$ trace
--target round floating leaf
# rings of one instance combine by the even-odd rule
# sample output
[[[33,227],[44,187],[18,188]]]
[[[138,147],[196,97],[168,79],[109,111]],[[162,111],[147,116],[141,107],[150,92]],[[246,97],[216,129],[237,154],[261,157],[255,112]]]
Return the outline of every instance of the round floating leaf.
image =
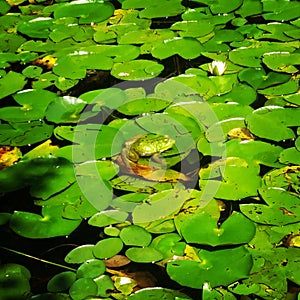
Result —
[[[37,143],[48,139],[52,134],[53,130],[53,126],[45,123],[41,121],[29,121],[25,123],[20,123],[0,124],[0,144],[4,145],[19,146],[25,146]]]
[[[112,257],[117,254],[121,251],[123,247],[123,243],[121,239],[117,238],[108,238],[98,242],[94,247],[93,254],[94,252],[95,257],[102,259],[108,258]]]
[[[146,29],[142,30],[137,30],[129,31],[123,35],[118,38],[118,43],[121,44],[143,44],[147,42],[149,43],[153,43],[158,41],[159,40],[165,40],[173,38],[175,34],[172,30],[168,29]]]
[[[72,299],[75,300],[81,300],[86,298],[90,296],[96,296],[98,291],[98,287],[96,283],[93,279],[89,278],[80,278],[74,282],[70,288],[69,293]]]
[[[110,2],[99,0],[94,1],[86,0],[80,0],[76,1],[73,1],[69,3],[64,3],[56,8],[54,11],[54,16],[56,19],[66,17],[79,17],[79,24],[87,24],[101,22],[109,18],[113,14],[114,10],[114,6]]]
[[[27,22],[21,23],[17,28],[17,30],[21,33],[26,35],[32,38],[46,38],[48,37],[50,33],[50,29],[53,23],[53,19],[48,17],[38,17]]]
[[[234,245],[246,243],[250,241],[254,237],[256,228],[255,229],[255,225],[241,214],[237,212],[235,212],[220,225],[222,226],[218,226],[215,218],[212,218],[209,213],[204,212],[197,214],[192,216],[183,222],[181,229],[181,233],[186,241],[189,243],[204,244],[213,246],[228,245]],[[201,230],[198,230],[200,226]]]
[[[174,23],[170,28],[175,31],[179,31],[179,35],[182,37],[199,37],[204,36],[208,34],[213,31],[214,27],[212,24],[204,20],[193,20],[191,21],[183,21]]]
[[[171,258],[175,255],[178,256],[183,256],[186,244],[180,240],[182,240],[182,237],[175,233],[169,233],[165,234],[162,234],[152,240],[151,246],[163,254],[164,258],[164,259]]]
[[[272,87],[267,88],[262,90],[259,90],[259,93],[266,95],[273,96],[281,96],[297,92],[298,90],[299,82],[296,80],[291,79],[291,80],[285,83]]]
[[[265,106],[254,111],[246,117],[247,126],[253,134],[259,137],[277,141],[294,138],[295,136],[294,131],[288,127],[291,126],[299,126],[300,124],[298,120],[300,119],[300,109],[285,108],[278,106]]]
[[[167,40],[166,40],[162,43],[160,43],[153,47],[152,51],[151,49],[151,53],[155,58],[164,59],[170,57],[176,54],[177,54],[184,58],[185,59],[192,59],[197,58],[204,49],[200,42],[194,38],[176,37],[175,38]]]
[[[62,292],[68,290],[75,281],[76,279],[76,275],[75,273],[70,271],[66,271],[55,275],[48,281],[47,288],[49,292],[54,292],[54,293],[58,292]]]
[[[230,3],[227,2],[229,1],[223,0],[215,1],[211,2],[206,0],[202,2],[204,2],[208,4],[212,4],[210,6],[210,10],[211,10],[213,14],[223,14],[228,13],[238,8],[243,2],[242,0],[236,0],[230,1]]]
[[[122,223],[127,219],[128,215],[129,214],[123,211],[113,210],[106,210],[104,211],[98,212],[90,218],[88,222],[89,224],[90,225],[99,227],[103,227],[114,224]]]
[[[236,248],[212,251],[200,250],[198,255],[200,260],[200,262],[192,260],[174,260],[167,263],[167,272],[171,278],[181,285],[193,288],[200,289],[202,288],[204,283],[209,282],[212,287],[216,287],[221,285],[225,286],[237,280],[247,277],[252,266],[252,259],[250,253],[242,246]],[[187,274],[192,274],[192,276],[187,276]]]
[[[51,102],[47,108],[46,113],[46,117],[48,121],[56,123],[77,123],[80,117],[80,112],[83,110],[87,103],[79,98],[67,96],[63,96],[65,97],[60,97]]]
[[[289,2],[284,2],[264,1],[263,4],[264,12],[267,12],[262,15],[265,20],[284,21],[282,20],[287,21],[299,18],[300,14],[299,12],[300,10],[300,6],[299,2],[293,2],[287,1]]]
[[[90,260],[95,258],[93,254],[93,251],[94,245],[84,245],[77,247],[72,250],[66,255],[65,260],[67,263],[74,264],[84,263],[85,261]]]
[[[294,147],[290,148],[288,148],[284,150],[280,153],[279,160],[282,163],[287,164],[291,164],[300,165],[300,154],[299,150]]]
[[[95,259],[91,259],[84,262],[77,270],[77,278],[95,278],[103,274],[104,274],[106,267],[105,263],[103,261]]]
[[[31,275],[28,269],[21,265],[12,263],[7,264],[2,264],[0,267],[0,294],[2,299],[22,299],[27,298],[31,290],[29,282]]]
[[[141,60],[127,61],[129,62],[119,63],[115,63],[112,68],[111,73],[113,76],[119,79],[126,80],[143,80],[153,78],[159,75],[164,68],[163,65],[153,61],[139,59]]]
[[[161,260],[163,257],[163,256],[160,252],[155,249],[150,247],[146,247],[140,248],[132,247],[134,248],[129,248],[125,253],[128,258],[132,261],[140,263],[150,263]]]
[[[202,168],[200,171],[200,180],[199,182],[201,189],[209,188],[211,192],[214,192],[214,197],[223,199],[234,200],[257,195],[257,190],[261,185],[261,179],[259,176],[259,166],[249,161],[236,157],[229,157],[222,160],[218,160],[212,163],[206,168]],[[218,180],[220,176],[222,176],[222,181]]]
[[[62,206],[47,206],[42,209],[42,216],[37,214],[27,212],[17,211],[14,212],[10,220],[10,227],[13,231],[22,236],[29,238],[47,238],[59,236],[66,236],[73,232],[80,224],[82,220],[70,220],[62,218]]]
[[[136,246],[147,246],[150,244],[152,237],[150,233],[143,228],[135,225],[131,225],[122,229],[120,233],[120,237],[123,242],[125,245]]]
[[[173,290],[165,288],[157,287],[153,287],[155,288],[147,288],[141,289],[136,292],[128,297],[128,300],[138,300],[153,299],[174,300],[187,300],[191,299],[191,298],[184,294],[175,290]]]
[[[290,193],[285,190],[281,188],[275,187],[276,188],[270,187],[272,188],[261,189],[260,194],[268,205],[260,204],[243,204],[240,206],[241,210],[247,217],[255,222],[271,225],[275,225],[280,226],[292,223],[299,222],[300,218],[299,197]]]
[[[225,120],[221,121],[214,124],[208,128],[205,134],[206,139],[210,142],[219,142],[224,141],[227,139],[227,135],[230,130],[234,128],[241,128],[245,127],[245,125],[244,118],[232,118]]]
[[[274,167],[281,166],[278,163],[278,157],[283,149],[281,147],[270,144],[265,142],[252,140],[239,141],[238,139],[234,139],[227,142],[226,145],[226,155],[229,157],[239,157],[247,160],[268,166]]]
[[[1,99],[20,90],[24,87],[26,83],[25,76],[21,74],[11,71],[9,71],[6,75],[2,76],[0,80],[0,99]]]
[[[173,214],[177,212],[181,207],[186,200],[190,198],[190,192],[186,190],[182,189],[176,190],[166,190],[155,194],[148,197],[147,202],[137,205],[134,209],[132,214],[133,216],[133,223],[137,224],[142,223],[151,222]],[[148,204],[151,203],[151,205]]]
[[[267,66],[269,68],[277,72],[295,73],[299,70],[293,65],[299,65],[300,63],[300,53],[279,52],[273,52],[269,53],[265,53],[263,57],[263,61]]]
[[[107,292],[110,291],[111,291],[115,289],[114,283],[110,277],[111,276],[106,275],[102,275],[95,279],[94,278],[95,284],[96,282],[98,288],[98,292],[97,294],[98,296],[106,298],[110,296],[111,295]]]
[[[135,8],[144,8],[139,14],[140,18],[146,18],[150,19],[155,18],[160,18],[164,17],[175,16],[183,12],[185,8],[181,5],[181,1],[180,0],[166,1],[163,2],[159,1],[154,1],[146,0],[148,1],[134,0],[124,0],[126,1],[122,1],[122,8],[124,9]]]

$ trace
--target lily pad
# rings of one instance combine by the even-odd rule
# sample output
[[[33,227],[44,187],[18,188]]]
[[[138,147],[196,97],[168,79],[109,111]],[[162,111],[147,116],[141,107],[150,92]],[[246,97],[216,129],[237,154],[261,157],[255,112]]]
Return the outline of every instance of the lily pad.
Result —
[[[101,240],[94,246],[93,252],[96,258],[98,258],[103,259],[112,257],[117,254],[121,251],[123,247],[123,243],[121,239],[119,238],[109,238]]]
[[[105,273],[106,267],[105,263],[101,260],[93,259],[85,261],[77,270],[77,274],[76,272],[77,278],[95,278]]]
[[[76,275],[75,272],[67,271],[65,272],[59,273],[55,275],[48,281],[47,288],[49,292],[62,292],[68,290],[76,279]]]
[[[172,260],[167,263],[167,272],[172,279],[181,285],[198,289],[202,289],[204,282],[209,282],[212,288],[222,285],[227,285],[237,280],[247,277],[252,266],[252,259],[250,254],[245,247],[241,246],[236,248],[210,251],[204,250],[200,250],[198,254],[200,261],[190,260]],[[194,276],[187,276],[187,274],[191,274]]]
[[[0,99],[1,99],[18,91],[22,90],[26,83],[25,76],[19,73],[13,71],[9,71],[7,74],[0,79]]]
[[[196,214],[192,216],[183,222],[181,229],[181,233],[186,241],[189,243],[193,243],[207,245],[215,246],[226,245],[234,245],[246,243],[250,241],[254,237],[255,233],[255,225],[241,214],[236,212],[235,212],[220,225],[222,226],[217,226],[217,220],[213,218],[207,212],[201,212],[203,213]],[[199,225],[202,228],[199,231]]]
[[[139,247],[132,247],[134,248],[129,248],[125,253],[128,258],[132,261],[142,263],[150,263],[161,260],[163,257],[163,256],[160,252],[153,248],[149,247],[137,248]]]
[[[84,263],[84,262],[95,258],[93,254],[94,245],[90,244],[85,245],[79,246],[73,249],[66,255],[65,260],[68,263],[73,264],[77,264]]]
[[[152,237],[150,233],[148,232],[143,228],[135,225],[131,225],[122,229],[120,233],[120,237],[125,245],[136,246],[141,246],[145,247],[149,245],[151,241]]]
[[[93,279],[89,278],[79,278],[81,279],[77,279],[72,285],[69,290],[69,293],[72,299],[75,300],[80,300],[86,298],[90,296],[96,296],[98,291],[98,287],[96,283]]]
[[[204,49],[200,42],[193,38],[189,37],[174,37],[176,38],[166,40],[162,43],[160,43],[153,47],[152,51],[151,49],[151,53],[155,58],[164,59],[170,57],[176,54],[177,54],[185,59],[193,59],[199,56],[202,51],[204,51]]]
[[[295,126],[299,126],[299,116],[300,110],[297,109],[285,108],[278,106],[265,106],[254,111],[246,117],[247,126],[254,135],[264,138],[276,141],[282,141],[280,140],[290,139],[296,137],[293,131],[290,127]]]
[[[46,38],[48,37],[50,33],[50,29],[53,23],[53,19],[49,17],[38,17],[27,22],[21,23],[17,28],[19,32],[28,36],[32,38]]]
[[[114,10],[114,6],[110,2],[98,0],[97,1],[81,0],[73,1],[69,3],[64,3],[57,7],[54,11],[54,16],[56,19],[66,17],[79,17],[79,24],[89,24],[93,22],[101,22],[109,18],[113,14]]]
[[[267,205],[259,204],[242,204],[240,207],[242,212],[250,219],[254,221],[262,224],[275,225],[280,226],[296,222],[300,222],[300,210],[298,206],[299,201],[299,197],[288,192],[282,188],[274,187],[264,189],[260,189],[260,193]]]
[[[27,212],[17,211],[14,212],[10,220],[10,227],[13,231],[22,236],[29,238],[47,238],[61,236],[67,236],[77,228],[80,224],[82,220],[70,220],[62,218],[62,206],[55,206],[47,207],[49,206],[42,208],[42,215]]]
[[[27,297],[31,290],[29,281],[31,277],[29,270],[25,267],[18,264],[10,263],[8,264],[2,264],[0,267],[0,291],[2,299],[21,299]]]
[[[126,80],[143,80],[153,78],[159,75],[164,68],[163,65],[153,61],[139,59],[141,60],[137,60],[121,63],[115,63],[112,68],[111,73],[113,76],[119,79]]]
[[[229,200],[239,200],[239,199],[251,196],[256,196],[258,188],[261,186],[261,180],[259,176],[259,166],[256,165],[241,158],[235,157],[228,157],[228,158],[216,161],[212,163],[206,168],[200,169],[200,180],[199,182],[201,189],[207,189],[214,193],[214,197]],[[222,179],[217,179],[222,175]]]
[[[158,287],[155,287],[151,288],[147,288],[141,289],[136,292],[128,297],[128,300],[140,300],[149,299],[153,298],[153,299],[174,300],[190,300],[191,298],[184,294],[175,290],[173,290],[165,288]]]

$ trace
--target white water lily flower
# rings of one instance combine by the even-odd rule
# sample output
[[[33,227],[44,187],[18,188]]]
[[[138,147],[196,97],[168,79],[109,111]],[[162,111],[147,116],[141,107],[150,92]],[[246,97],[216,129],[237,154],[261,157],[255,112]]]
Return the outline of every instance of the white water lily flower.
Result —
[[[227,66],[226,67],[226,62],[218,61],[212,61],[212,63],[208,65],[209,70],[212,75],[219,75],[219,76],[224,74],[225,71]]]

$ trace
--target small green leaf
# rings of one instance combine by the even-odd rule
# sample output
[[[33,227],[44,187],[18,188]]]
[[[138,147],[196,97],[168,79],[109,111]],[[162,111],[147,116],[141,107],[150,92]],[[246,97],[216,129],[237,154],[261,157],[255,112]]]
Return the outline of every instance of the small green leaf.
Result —
[[[150,263],[161,260],[163,257],[163,256],[160,252],[153,248],[147,247],[140,248],[134,247],[133,248],[129,248],[125,253],[128,258],[132,261],[140,263]]]
[[[91,259],[84,262],[77,270],[77,278],[95,278],[103,274],[104,274],[105,270],[106,270],[106,266],[104,262],[100,260],[95,259]]]
[[[151,241],[152,237],[150,233],[143,228],[135,225],[131,225],[122,229],[120,233],[120,237],[124,244],[128,246],[140,246],[144,247],[149,245]]]
[[[0,99],[1,99],[20,90],[24,87],[26,83],[25,76],[21,74],[11,71],[10,70],[7,74],[0,79]]]
[[[58,292],[62,292],[68,290],[75,281],[76,279],[76,275],[75,273],[70,271],[66,271],[66,272],[59,273],[55,275],[48,281],[47,288],[49,292],[57,293]]]
[[[108,238],[100,241],[94,246],[93,252],[96,258],[98,258],[103,259],[112,257],[117,254],[121,251],[123,247],[123,243],[121,239],[119,238]]]
[[[98,291],[98,287],[96,283],[93,279],[89,278],[80,278],[75,281],[70,288],[69,293],[72,299],[75,300],[81,300],[86,298],[90,296],[96,296]]]
[[[94,245],[88,244],[89,245],[84,245],[77,247],[73,249],[66,255],[65,260],[68,263],[73,264],[77,264],[84,263],[84,262],[95,258],[93,254]]]

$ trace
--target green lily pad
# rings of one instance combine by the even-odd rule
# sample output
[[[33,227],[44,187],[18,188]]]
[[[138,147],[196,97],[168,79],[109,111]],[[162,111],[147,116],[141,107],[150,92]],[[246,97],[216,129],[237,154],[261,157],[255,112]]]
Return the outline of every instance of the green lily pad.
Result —
[[[152,237],[150,233],[143,228],[135,225],[131,225],[122,229],[120,233],[120,237],[123,242],[125,245],[136,246],[140,246],[145,247],[149,245],[152,239]]]
[[[296,109],[289,108],[285,108],[278,106],[265,106],[254,111],[246,117],[247,126],[253,134],[259,137],[277,141],[294,138],[295,136],[294,131],[288,127],[299,126],[299,116],[300,110]]]
[[[48,139],[52,134],[53,130],[53,126],[49,125],[42,121],[29,121],[25,123],[20,123],[0,124],[0,144],[4,145],[19,146],[25,146],[37,143]]]
[[[125,255],[132,261],[140,263],[150,263],[161,260],[163,257],[163,256],[160,252],[153,248],[149,247],[137,248],[139,247],[133,247],[126,250]]]
[[[204,250],[200,250],[198,254],[200,261],[190,260],[172,260],[167,263],[167,272],[172,279],[181,285],[198,289],[202,289],[204,282],[209,282],[212,287],[216,287],[222,285],[227,285],[237,280],[247,277],[252,266],[252,259],[250,254],[245,247],[241,246],[236,248],[210,251]],[[187,276],[187,274],[193,274],[193,276]]]
[[[50,292],[55,292],[53,293],[67,291],[75,281],[76,279],[76,275],[75,273],[70,271],[66,271],[66,272],[59,273],[53,276],[48,282],[47,286],[47,290]]]
[[[106,270],[106,266],[104,262],[100,260],[94,259],[93,259],[85,261],[77,270],[77,274],[76,272],[77,278],[95,278],[103,274],[104,274],[105,270]]]
[[[154,18],[158,18],[174,16],[178,15],[183,12],[185,8],[181,5],[181,1],[177,0],[173,1],[169,1],[169,0],[162,3],[163,2],[157,1],[152,1],[148,0],[144,1],[138,0],[125,0],[123,1],[122,2],[122,8],[124,9],[137,8],[143,8],[143,10],[141,10],[139,14],[140,18],[146,18],[150,19]]]
[[[267,205],[259,204],[243,204],[240,206],[242,213],[246,215],[250,219],[254,221],[262,224],[275,225],[280,226],[296,222],[300,222],[300,210],[298,205],[299,201],[299,197],[288,192],[282,188],[274,187],[264,189],[260,189],[260,193]]]
[[[227,135],[230,130],[234,128],[241,128],[245,127],[245,119],[243,118],[230,118],[232,119],[223,120],[212,125],[208,128],[205,134],[206,139],[210,142],[219,142],[224,141],[227,139]]]
[[[137,60],[121,63],[115,63],[112,68],[111,72],[112,76],[113,76],[119,79],[126,80],[143,80],[153,78],[159,75],[164,68],[163,65],[153,61],[139,59],[141,60]]]
[[[143,29],[139,30],[136,30],[130,31],[122,35],[118,38],[118,43],[121,44],[136,44],[153,43],[162,40],[166,40],[175,37],[175,33],[169,29]]]
[[[127,219],[128,215],[126,212],[115,210],[104,210],[106,211],[102,211],[98,212],[91,217],[88,222],[90,225],[100,227],[104,227],[110,225],[121,223],[122,223]]]
[[[160,43],[156,45],[152,48],[151,53],[155,58],[164,59],[172,56],[176,54],[177,54],[185,59],[193,59],[199,56],[200,54],[204,49],[200,42],[193,38],[185,37],[174,37],[176,38],[166,40],[162,43]]]
[[[81,300],[86,298],[90,296],[96,296],[98,291],[98,287],[96,283],[93,279],[89,278],[80,278],[75,281],[72,285],[69,290],[70,297],[74,300]]]
[[[251,196],[256,196],[258,188],[261,186],[261,179],[259,176],[259,166],[241,158],[235,157],[229,157],[225,159],[218,160],[208,165],[208,167],[200,169],[200,179],[199,183],[202,190],[207,189],[217,198],[232,200],[239,200],[239,199]],[[222,181],[217,179],[222,175]]]
[[[298,149],[294,147],[290,148],[288,148],[284,150],[280,153],[279,160],[282,163],[287,164],[291,164],[300,165],[300,153]]]
[[[18,264],[10,263],[8,264],[2,264],[0,267],[0,292],[3,299],[23,299],[27,297],[31,290],[29,281],[31,277],[29,270],[25,267]]]
[[[163,254],[163,259],[168,259],[173,257],[174,255],[179,256],[183,256],[186,245],[186,243],[180,240],[182,240],[182,239],[178,234],[174,233],[165,233],[167,234],[162,234],[153,239],[152,243],[151,241],[151,246]]]
[[[283,149],[279,146],[276,146],[265,142],[252,140],[239,141],[238,139],[234,139],[227,142],[226,145],[226,150],[224,149],[228,157],[240,157],[247,160],[268,166],[273,167],[277,167],[282,165],[278,163],[278,157]]]
[[[98,291],[97,295],[101,297],[106,298],[110,296],[109,290],[110,291],[111,291],[115,289],[114,283],[109,275],[102,275],[97,278],[94,279],[94,281],[97,285],[98,289]]]
[[[17,28],[17,30],[21,33],[26,35],[32,38],[46,38],[48,37],[50,33],[50,29],[53,23],[53,19],[49,17],[38,17],[27,22],[21,23]]]
[[[112,257],[117,254],[121,251],[123,247],[123,243],[121,239],[119,238],[109,238],[101,240],[94,246],[93,252],[96,258],[98,258],[103,259]]]
[[[77,123],[80,117],[80,113],[85,107],[87,103],[84,101],[80,99],[73,97],[68,96],[64,96],[56,99],[49,104],[46,111],[46,117],[48,121],[56,123]]]
[[[153,287],[155,288],[147,288],[141,289],[136,292],[128,297],[128,300],[135,300],[154,299],[175,300],[190,300],[191,298],[184,294],[175,290],[173,290],[165,288],[157,287]]]
[[[57,98],[56,94],[45,90],[25,90],[20,92],[19,92],[13,96],[14,100],[22,106],[18,106],[20,107],[14,106],[7,106],[0,109],[0,118],[9,122],[21,122],[37,120],[43,119],[44,117],[47,106],[50,102]],[[43,101],[40,100],[43,99]]]
[[[273,87],[274,86],[261,90],[258,91],[259,93],[264,94],[270,96],[280,96],[289,94],[294,93],[298,91],[299,84],[298,80],[297,80],[292,79],[287,82]]]
[[[265,20],[284,21],[282,20],[287,21],[295,19],[299,17],[300,16],[299,11],[300,6],[298,2],[281,2],[273,1],[267,0],[269,1],[263,1],[263,9],[265,13],[262,15]]]
[[[73,1],[69,3],[64,3],[56,8],[54,11],[54,16],[56,19],[66,17],[79,17],[79,24],[89,24],[93,22],[101,22],[109,18],[113,14],[114,10],[114,6],[109,2],[99,0],[95,1],[83,0],[83,1],[79,0],[77,1]]]
[[[82,220],[70,220],[62,218],[62,206],[47,206],[42,209],[42,215],[27,212],[17,211],[14,212],[10,220],[10,227],[13,231],[22,236],[29,238],[47,238],[59,236],[66,236],[73,232],[80,224]]]
[[[79,264],[84,263],[84,262],[95,258],[95,256],[93,254],[94,245],[89,244],[85,245],[79,246],[73,249],[66,255],[65,260],[67,263],[74,264]]]
[[[255,225],[241,214],[237,212],[235,212],[220,225],[222,226],[217,226],[217,220],[204,211],[204,212],[192,216],[183,222],[181,229],[181,233],[186,241],[189,243],[201,244],[214,246],[227,245],[236,245],[246,243],[250,241],[254,237],[256,228],[255,229]],[[200,225],[201,230],[198,229]]]
[[[178,31],[180,36],[183,37],[199,37],[204,36],[208,34],[213,31],[214,27],[211,23],[209,23],[204,20],[193,20],[191,21],[183,21],[174,23],[170,28],[171,29],[175,31]]]
[[[9,71],[7,74],[0,79],[0,99],[1,99],[16,92],[20,90],[24,87],[26,83],[25,76],[19,73],[13,71]]]
[[[135,208],[132,215],[134,224],[145,223],[154,221],[166,216],[172,215],[178,211],[186,200],[190,197],[190,192],[184,189],[180,190],[166,190],[155,194],[148,197],[146,202],[138,205]],[[148,204],[151,203],[151,205]]]

